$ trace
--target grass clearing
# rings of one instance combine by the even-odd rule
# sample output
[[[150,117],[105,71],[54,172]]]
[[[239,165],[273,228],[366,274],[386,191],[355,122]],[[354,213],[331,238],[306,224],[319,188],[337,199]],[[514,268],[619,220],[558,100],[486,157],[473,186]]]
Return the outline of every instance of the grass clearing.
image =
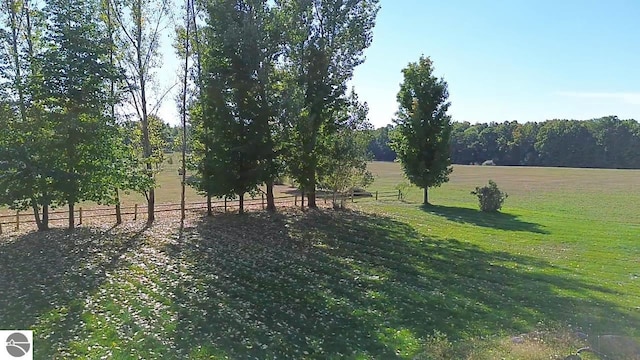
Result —
[[[242,217],[227,214],[208,218],[194,213],[181,230],[177,213],[163,213],[155,227],[144,229],[142,220],[113,229],[105,227],[81,228],[71,233],[58,228],[46,233],[11,234],[0,236],[0,327],[34,329],[36,358],[137,358],[154,359],[295,358],[546,359],[561,358],[585,344],[573,334],[577,329],[590,335],[614,334],[640,337],[640,247],[637,242],[640,219],[634,210],[639,198],[640,171],[474,167],[456,167],[450,183],[430,192],[434,206],[422,207],[420,190],[411,189],[404,201],[357,199],[351,211],[326,210],[302,212],[291,209],[274,214],[254,212]],[[476,198],[468,193],[491,178],[510,194],[500,215],[477,212]],[[370,190],[389,191],[402,181],[397,163],[374,163],[371,170],[379,176]]]

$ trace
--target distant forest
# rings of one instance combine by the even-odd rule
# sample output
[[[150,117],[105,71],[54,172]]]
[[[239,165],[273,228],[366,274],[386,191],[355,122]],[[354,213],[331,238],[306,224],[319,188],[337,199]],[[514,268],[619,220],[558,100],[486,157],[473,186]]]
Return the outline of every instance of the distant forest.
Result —
[[[520,123],[513,121],[472,124],[468,122],[456,122],[452,123],[451,142],[451,163],[456,164],[482,164],[491,160],[495,165],[516,166],[538,166],[561,167],[599,168],[640,169],[640,124],[635,120],[622,120],[615,116],[582,121],[554,119],[542,122],[534,122]],[[393,161],[396,155],[389,145],[393,124],[373,130],[368,148],[374,159],[380,161]]]

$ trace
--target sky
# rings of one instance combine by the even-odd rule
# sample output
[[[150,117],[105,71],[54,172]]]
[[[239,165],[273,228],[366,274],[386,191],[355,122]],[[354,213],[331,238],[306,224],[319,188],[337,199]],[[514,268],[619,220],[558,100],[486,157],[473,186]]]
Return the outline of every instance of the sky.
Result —
[[[640,120],[640,25],[640,0],[381,0],[372,45],[365,52],[366,61],[357,68],[349,85],[354,87],[361,100],[369,104],[369,120],[377,127],[391,123],[397,108],[396,96],[402,79],[401,70],[424,55],[432,59],[436,75],[448,82],[451,105],[449,113],[454,121],[484,122],[517,120],[522,122],[552,119],[588,119],[611,115]],[[163,47],[164,67],[158,72],[160,88],[166,88],[175,82],[178,64],[168,39]],[[162,105],[159,115],[173,125],[179,122],[175,101],[171,98]]]

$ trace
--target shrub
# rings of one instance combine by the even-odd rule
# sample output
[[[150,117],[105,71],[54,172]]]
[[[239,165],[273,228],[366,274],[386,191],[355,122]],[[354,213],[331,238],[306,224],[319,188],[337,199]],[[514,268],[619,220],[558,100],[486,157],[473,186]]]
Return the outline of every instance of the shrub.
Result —
[[[497,185],[493,180],[489,180],[489,185],[481,187],[476,187],[475,191],[470,192],[472,195],[476,195],[478,198],[481,211],[488,212],[496,212],[500,210],[505,200],[508,196],[508,194],[500,190]]]
[[[425,348],[423,353],[419,354],[413,359],[420,360],[433,360],[448,359],[452,358],[453,352],[453,345],[446,335],[436,330],[433,335],[428,336],[425,343]]]
[[[402,181],[404,182],[398,183],[395,187],[395,189],[400,191],[400,194],[401,198],[405,198],[404,197],[408,192],[410,190],[413,188],[413,184],[407,181]]]

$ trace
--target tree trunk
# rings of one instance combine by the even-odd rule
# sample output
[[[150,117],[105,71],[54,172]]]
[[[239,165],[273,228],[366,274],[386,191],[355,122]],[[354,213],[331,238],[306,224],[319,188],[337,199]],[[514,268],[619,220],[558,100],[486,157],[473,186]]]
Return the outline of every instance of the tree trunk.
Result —
[[[307,197],[308,197],[307,203],[309,208],[317,208],[316,199],[316,182],[315,167],[312,175],[310,179],[310,184]]]
[[[11,24],[10,24],[12,35],[11,40],[13,59],[15,68],[13,69],[15,73],[14,84],[17,89],[19,102],[20,114],[23,122],[27,121],[26,108],[24,98],[24,89],[22,84],[21,63],[20,65],[18,46],[19,48],[18,20],[17,7],[9,7],[9,17]]]
[[[153,179],[153,167],[150,160],[152,155],[152,152],[150,140],[149,123],[147,107],[146,90],[146,71],[143,61],[144,55],[141,48],[143,41],[143,37],[142,0],[137,0],[135,4],[136,12],[135,23],[136,29],[136,43],[139,47],[136,49],[137,71],[139,75],[140,97],[140,105],[142,125],[144,158],[149,177]],[[155,219],[155,215],[154,211],[155,205],[155,190],[153,185],[148,192],[147,226],[152,225]]]
[[[270,211],[275,211],[276,209],[274,195],[274,184],[273,180],[270,180],[266,185],[267,206],[267,210]]]
[[[183,168],[183,173],[181,181],[181,221],[184,221],[186,217],[186,203],[185,199],[186,195],[186,181],[185,177],[186,172],[184,167]],[[184,166],[185,160],[184,161],[185,157],[184,151],[182,155],[183,157],[183,166]]]
[[[112,67],[114,64],[114,44],[113,33],[114,33],[111,14],[111,1],[107,1],[106,6],[108,26],[109,40],[109,63]],[[111,121],[115,121],[115,81],[112,79],[110,79],[110,111]],[[116,204],[115,208],[116,212],[116,225],[120,225],[122,222],[121,203],[119,195],[119,190],[116,186],[115,193],[116,191]]]
[[[35,221],[38,229],[40,231],[42,231],[42,223],[40,218],[39,209],[34,199],[33,201],[32,199],[31,203],[34,214]]]
[[[430,205],[428,199],[428,187],[425,187],[424,190],[424,195],[423,204],[426,205]]]
[[[185,45],[185,58],[183,72],[184,70],[183,79],[182,104],[182,157],[182,168],[181,191],[181,221],[184,222],[186,215],[186,203],[185,199],[186,195],[186,162],[187,132],[186,127],[187,119],[187,111],[186,106],[187,100],[187,96],[189,61],[189,47],[190,23],[191,19],[190,17],[191,9],[189,1],[187,0],[186,13],[186,33],[184,47]]]
[[[315,188],[312,188],[309,190],[307,203],[309,208],[317,208],[316,197],[316,192]]]
[[[239,214],[244,214],[244,193],[243,193],[239,195]]]
[[[42,229],[40,230],[49,230],[49,207],[48,203],[46,204],[44,204],[42,208]]]
[[[75,226],[74,207],[74,203],[72,202],[70,202],[68,206],[68,228],[69,230],[73,230]]]
[[[207,194],[207,212],[207,216],[212,216],[212,202],[211,195],[209,194]]]
[[[116,207],[115,205],[116,213],[116,224],[118,225],[122,223],[121,206],[121,204],[119,195],[119,191],[116,187]]]
[[[154,206],[155,208],[155,193],[154,188],[149,189],[148,202],[148,207],[147,212],[148,216],[147,223],[148,226],[152,225],[155,219]]]

